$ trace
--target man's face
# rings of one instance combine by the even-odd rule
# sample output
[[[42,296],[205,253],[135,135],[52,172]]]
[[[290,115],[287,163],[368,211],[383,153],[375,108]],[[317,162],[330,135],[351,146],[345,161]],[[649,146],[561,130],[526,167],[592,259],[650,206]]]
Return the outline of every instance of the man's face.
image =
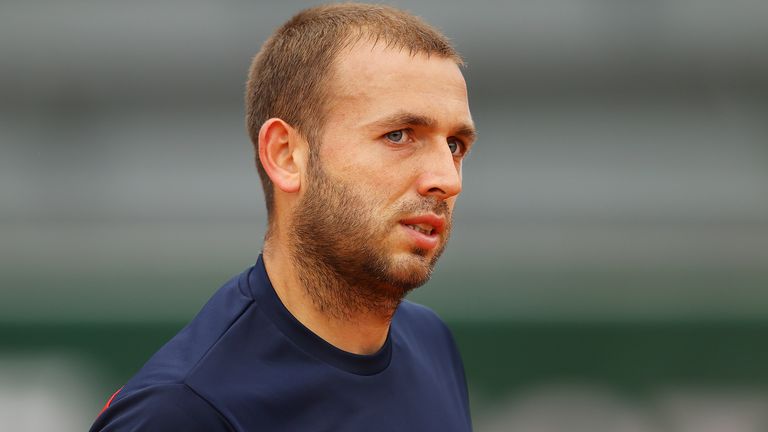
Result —
[[[321,261],[352,285],[367,285],[388,291],[370,294],[396,297],[426,282],[449,237],[452,211],[461,187],[461,163],[475,136],[468,105],[465,82],[457,65],[450,59],[420,55],[412,56],[407,52],[361,42],[338,58],[329,93],[331,99],[320,143],[316,143],[315,156],[303,181],[306,188],[293,218],[294,233],[298,251]]]

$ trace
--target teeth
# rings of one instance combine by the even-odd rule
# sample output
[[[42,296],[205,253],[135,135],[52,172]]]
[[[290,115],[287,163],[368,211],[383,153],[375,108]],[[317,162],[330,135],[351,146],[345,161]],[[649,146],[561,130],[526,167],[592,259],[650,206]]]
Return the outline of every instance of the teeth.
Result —
[[[430,235],[432,231],[432,227],[428,225],[421,224],[415,225],[408,224],[406,226],[421,233],[428,235]]]

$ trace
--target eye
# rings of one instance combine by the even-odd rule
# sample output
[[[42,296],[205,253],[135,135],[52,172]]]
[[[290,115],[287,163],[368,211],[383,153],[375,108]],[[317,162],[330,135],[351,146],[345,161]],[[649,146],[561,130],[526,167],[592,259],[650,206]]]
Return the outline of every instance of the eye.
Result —
[[[457,138],[453,137],[449,137],[447,140],[448,146],[453,156],[463,156],[465,152],[465,146],[464,142]]]
[[[385,134],[384,137],[385,138],[389,141],[394,143],[399,144],[404,142],[407,136],[407,134],[405,130],[395,130],[397,131],[392,131]]]

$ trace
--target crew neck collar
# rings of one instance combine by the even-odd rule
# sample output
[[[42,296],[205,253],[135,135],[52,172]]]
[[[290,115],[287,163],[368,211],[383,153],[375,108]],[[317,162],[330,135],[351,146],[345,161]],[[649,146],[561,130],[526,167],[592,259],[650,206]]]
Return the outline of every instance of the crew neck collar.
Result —
[[[281,301],[274,289],[266,271],[262,255],[258,259],[251,271],[248,278],[249,289],[260,310],[272,321],[281,332],[297,346],[314,357],[344,371],[358,375],[373,375],[383,371],[390,363],[392,351],[391,332],[391,327],[383,346],[376,353],[368,355],[355,354],[337,348],[314,333],[294,317]]]

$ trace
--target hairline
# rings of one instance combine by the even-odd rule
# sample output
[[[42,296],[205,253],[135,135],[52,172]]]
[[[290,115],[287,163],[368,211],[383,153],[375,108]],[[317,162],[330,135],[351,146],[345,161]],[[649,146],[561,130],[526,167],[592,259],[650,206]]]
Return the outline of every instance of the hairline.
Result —
[[[319,151],[322,142],[321,138],[327,123],[327,119],[332,103],[334,85],[338,85],[338,68],[345,55],[349,55],[355,48],[369,44],[372,51],[382,43],[385,50],[408,51],[408,55],[414,58],[419,55],[423,55],[428,58],[434,57],[451,60],[460,68],[466,66],[463,59],[455,50],[452,54],[444,55],[438,52],[424,49],[413,49],[402,43],[398,43],[396,39],[387,40],[386,36],[376,31],[371,25],[362,25],[353,27],[339,45],[339,48],[331,60],[322,79],[323,83],[318,90],[318,98],[321,108],[318,118],[314,121],[308,121],[309,125],[305,125],[301,127],[315,129],[311,131],[298,130],[299,134],[308,142],[310,156]]]

